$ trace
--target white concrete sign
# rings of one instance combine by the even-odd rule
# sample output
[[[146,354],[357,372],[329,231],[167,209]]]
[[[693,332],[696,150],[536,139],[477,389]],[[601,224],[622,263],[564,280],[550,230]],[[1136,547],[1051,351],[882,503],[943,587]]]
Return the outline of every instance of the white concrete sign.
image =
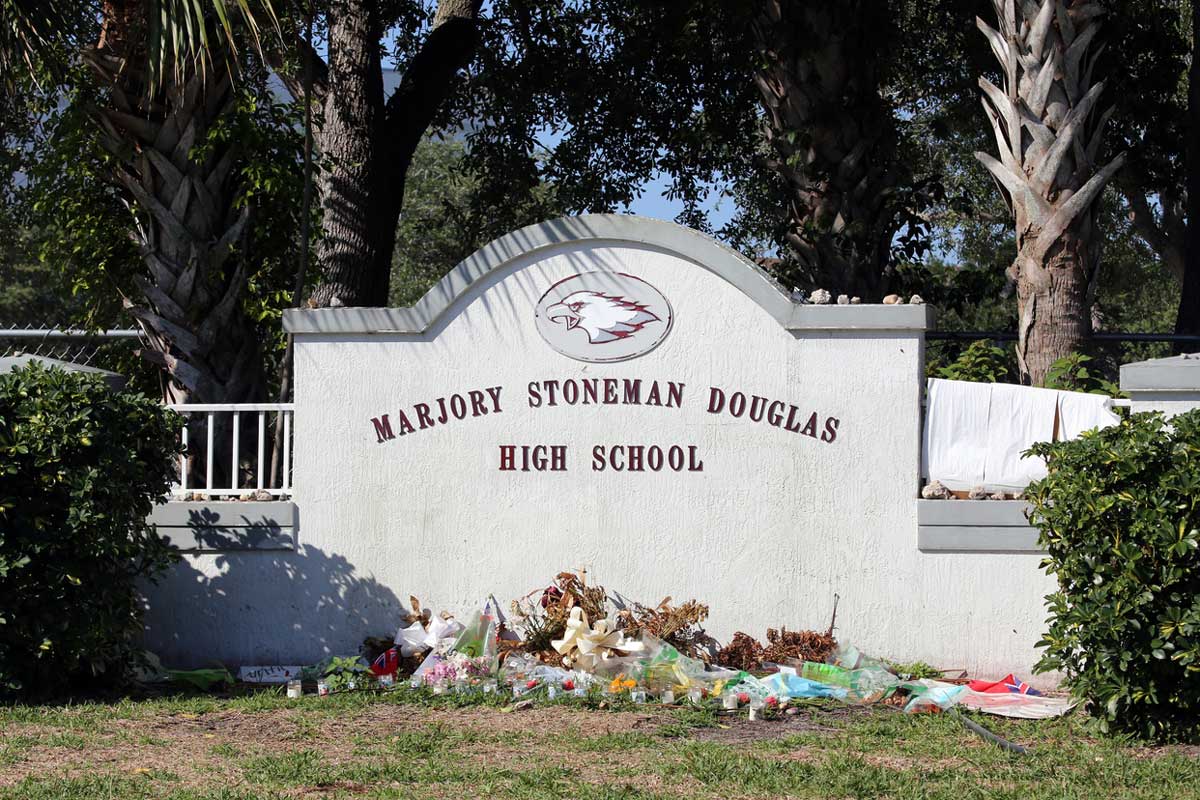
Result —
[[[212,603],[218,610],[193,633],[230,657],[284,663],[355,651],[363,635],[393,632],[410,593],[432,608],[465,611],[489,595],[516,599],[567,569],[586,567],[594,580],[644,602],[694,597],[712,606],[709,631],[725,641],[738,629],[763,637],[766,627],[825,628],[838,593],[838,635],[871,653],[988,673],[1029,672],[1050,582],[1037,569],[1038,555],[920,552],[917,548],[917,504],[924,332],[930,316],[925,306],[799,306],[757,266],[701,234],[662,222],[620,215],[559,220],[514,232],[474,254],[410,309],[329,309],[288,312],[284,325],[296,336],[295,493],[297,552],[196,557],[190,567],[206,578],[240,573]],[[259,619],[218,640],[220,611]]]

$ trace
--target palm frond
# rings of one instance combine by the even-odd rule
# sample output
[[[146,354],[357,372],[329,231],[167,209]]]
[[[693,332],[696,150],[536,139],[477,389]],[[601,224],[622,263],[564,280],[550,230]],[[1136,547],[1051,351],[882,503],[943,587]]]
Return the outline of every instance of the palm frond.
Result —
[[[238,28],[246,32],[253,47],[261,51],[261,31],[266,26],[278,32],[279,24],[271,0],[145,0],[147,8],[148,34],[147,46],[149,83],[152,90],[168,78],[181,82],[188,71],[195,69],[202,73],[217,65],[236,71],[238,47]]]
[[[279,32],[279,23],[271,0],[143,0],[144,46],[149,87],[152,92],[169,79],[181,84],[189,72],[195,70],[204,73],[217,65],[236,72],[239,41],[247,41],[259,51],[264,27]],[[89,43],[79,41],[78,33],[88,28],[102,11],[94,0],[0,0],[0,80],[9,85],[18,75],[36,76],[45,71],[55,73],[61,70],[66,55]]]
[[[44,71],[56,72],[61,65],[57,56],[61,51],[56,48],[66,33],[77,30],[84,14],[88,13],[91,4],[66,0],[0,0],[0,79],[5,89],[11,89],[18,75],[29,75],[36,81],[39,74]]]

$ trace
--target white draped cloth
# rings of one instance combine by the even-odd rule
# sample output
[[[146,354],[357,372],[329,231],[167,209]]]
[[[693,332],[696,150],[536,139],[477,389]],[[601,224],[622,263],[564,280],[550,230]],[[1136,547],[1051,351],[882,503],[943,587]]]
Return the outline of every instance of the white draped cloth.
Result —
[[[1047,473],[1042,459],[1021,456],[1034,443],[1054,440],[1057,422],[1058,440],[1077,438],[1085,431],[1118,423],[1119,417],[1111,411],[1111,399],[1103,396],[1005,384],[932,379],[928,381],[922,457],[922,475],[928,480],[938,480],[949,489],[963,491],[982,486],[985,491],[1015,493]]]

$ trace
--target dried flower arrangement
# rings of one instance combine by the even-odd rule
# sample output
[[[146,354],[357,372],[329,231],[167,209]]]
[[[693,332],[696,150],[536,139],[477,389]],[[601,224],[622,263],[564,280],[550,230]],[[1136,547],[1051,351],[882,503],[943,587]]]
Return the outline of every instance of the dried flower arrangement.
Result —
[[[720,645],[699,626],[709,615],[709,607],[693,599],[676,606],[671,605],[671,599],[668,595],[656,607],[650,608],[636,603],[618,613],[618,626],[629,638],[636,638],[644,631],[670,644],[683,654],[710,664]]]
[[[750,671],[762,669],[763,647],[758,641],[748,634],[739,631],[735,633],[730,643],[720,649],[717,655],[717,663],[732,669]]]
[[[801,661],[824,662],[829,654],[836,648],[836,642],[831,634],[812,631],[790,631],[783,628],[779,630],[768,628],[767,635],[768,643],[763,651],[762,660],[774,663],[788,663],[792,661]]]

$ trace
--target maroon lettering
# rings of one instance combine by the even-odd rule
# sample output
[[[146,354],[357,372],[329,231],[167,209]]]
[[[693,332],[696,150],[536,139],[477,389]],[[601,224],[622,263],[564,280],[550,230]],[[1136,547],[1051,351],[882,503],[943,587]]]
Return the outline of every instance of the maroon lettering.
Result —
[[[493,404],[493,409],[496,414],[501,412],[500,402],[501,387],[491,387],[486,389],[487,393],[491,399]]]
[[[583,381],[583,390],[584,404],[596,404],[598,401],[598,379],[592,378]]]
[[[603,378],[604,392],[603,404],[616,404],[618,401],[617,386],[617,380],[612,378]]]
[[[725,396],[722,390],[715,387],[710,387],[710,398],[707,411],[710,413],[720,413],[725,404]]]
[[[618,445],[609,448],[608,455],[608,461],[610,468],[616,471],[624,471],[624,447]],[[617,459],[618,452],[622,456],[622,460],[620,464],[618,464]]]
[[[663,454],[661,449],[657,446],[650,446],[646,461],[652,471],[656,472],[661,471],[663,463]]]
[[[837,418],[829,417],[825,423],[825,430],[821,436],[821,440],[827,443],[831,443],[835,441],[837,434],[837,429],[840,422]]]
[[[377,443],[381,443],[387,440],[394,439],[395,435],[391,427],[388,415],[384,414],[379,418],[371,418],[377,438]]]
[[[804,428],[801,432],[801,434],[816,438],[817,434],[817,415],[814,411],[810,417]]]
[[[592,467],[593,471],[602,472],[605,468],[605,449],[603,445],[597,445],[593,447],[592,455],[593,457]]]
[[[643,465],[644,463],[644,447],[640,445],[629,447],[629,454],[627,470],[639,472],[644,471]]]
[[[465,418],[466,414],[466,403],[464,398],[458,394],[454,394],[450,400],[450,406],[451,412],[455,418],[461,420]]]
[[[641,404],[641,379],[624,379],[624,404]]]
[[[566,451],[567,449],[565,445],[556,445],[551,447],[551,471],[566,471]]]
[[[746,398],[744,394],[740,392],[735,392],[730,395],[729,402],[729,413],[734,417],[739,418],[744,414],[746,407]]]
[[[484,393],[477,390],[470,390],[469,395],[472,408],[472,416],[477,417],[488,413],[484,403]]]
[[[672,382],[668,381],[668,392],[667,407],[678,407],[682,402],[683,389],[686,384]]]
[[[402,409],[398,414],[400,420],[399,431],[399,435],[403,436],[408,433],[414,432],[415,429]]]
[[[751,395],[751,399],[749,413],[749,418],[753,421],[757,422],[762,421],[766,405],[766,398],[755,395]],[[755,411],[757,405],[757,413]]]
[[[529,407],[534,408],[540,407],[542,403],[542,399],[540,394],[538,382],[532,380],[528,385],[528,403]]]
[[[564,401],[570,405],[574,405],[578,402],[579,390],[575,380],[568,379],[563,381],[562,386],[562,392]]]
[[[500,445],[500,471],[514,471],[515,445]]]
[[[684,465],[684,453],[681,447],[677,446],[670,446],[668,453],[668,462],[671,469],[677,472],[682,470]]]
[[[440,424],[444,424],[448,419],[445,396],[438,399],[439,410],[440,412],[437,421]]]
[[[790,405],[787,420],[783,428],[789,432],[798,433],[800,430],[799,422],[795,418],[799,410],[795,405]]]
[[[770,425],[777,427],[781,427],[783,419],[782,408],[786,405],[781,401],[775,401],[770,404],[767,413],[767,420]]]
[[[417,403],[414,408],[416,412],[419,424],[422,430],[429,427],[433,427],[434,423],[429,412],[429,405],[422,403]]]
[[[689,465],[688,467],[689,471],[698,472],[703,471],[703,461],[697,457],[697,446],[691,444],[688,449],[689,453]]]
[[[653,381],[651,384],[651,388],[646,401],[646,405],[650,405],[661,406],[662,404],[658,381]]]

